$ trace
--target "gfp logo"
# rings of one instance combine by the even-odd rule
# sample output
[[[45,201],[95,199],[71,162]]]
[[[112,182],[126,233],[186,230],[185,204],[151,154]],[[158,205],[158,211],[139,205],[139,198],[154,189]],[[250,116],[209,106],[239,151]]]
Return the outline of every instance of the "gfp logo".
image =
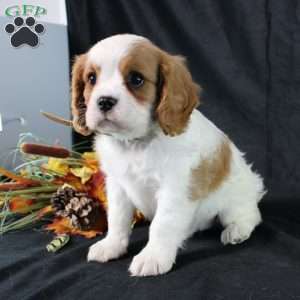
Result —
[[[18,47],[23,45],[27,45],[32,47],[36,47],[39,42],[39,36],[46,30],[43,24],[36,22],[35,18],[40,17],[46,14],[47,10],[41,6],[25,5],[16,5],[9,7],[5,10],[5,15],[9,17],[14,17],[13,22],[5,25],[5,30],[10,36],[11,45],[14,47]]]

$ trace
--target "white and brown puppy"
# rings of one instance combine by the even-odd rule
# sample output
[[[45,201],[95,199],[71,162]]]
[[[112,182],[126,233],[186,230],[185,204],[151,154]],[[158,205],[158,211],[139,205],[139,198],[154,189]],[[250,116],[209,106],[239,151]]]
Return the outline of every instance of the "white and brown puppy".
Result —
[[[90,247],[87,260],[102,262],[118,258],[127,251],[134,210],[138,208],[151,222],[148,243],[142,251],[134,257],[129,269],[130,273],[135,276],[142,276],[162,274],[170,270],[175,261],[177,252],[187,238],[196,231],[208,229],[217,216],[224,228],[220,239],[225,244],[235,244],[246,240],[262,219],[257,205],[265,192],[261,177],[253,172],[241,153],[223,132],[217,128],[197,110],[199,88],[193,81],[182,57],[170,55],[157,47],[145,38],[135,35],[125,34],[110,37],[99,42],[86,53],[77,58],[73,68],[72,91],[72,106],[76,130],[83,134],[96,133],[95,144],[96,150],[101,160],[101,167],[105,174],[108,200],[108,232],[105,238]]]

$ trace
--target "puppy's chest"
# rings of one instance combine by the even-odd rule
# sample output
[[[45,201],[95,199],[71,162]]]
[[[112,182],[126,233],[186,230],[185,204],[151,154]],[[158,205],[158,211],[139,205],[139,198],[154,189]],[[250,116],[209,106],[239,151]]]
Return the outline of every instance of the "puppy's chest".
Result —
[[[102,163],[104,163],[105,171],[111,175],[116,177],[123,178],[131,179],[135,181],[143,182],[147,183],[159,181],[160,175],[160,167],[158,161],[158,157],[146,151],[132,150],[120,150],[115,152],[108,155],[104,155],[103,159],[106,160]]]

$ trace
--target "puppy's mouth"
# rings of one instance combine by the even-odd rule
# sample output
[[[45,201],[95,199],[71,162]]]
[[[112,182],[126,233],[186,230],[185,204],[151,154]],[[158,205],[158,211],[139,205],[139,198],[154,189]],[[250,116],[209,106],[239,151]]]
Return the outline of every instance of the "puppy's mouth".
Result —
[[[124,129],[117,121],[109,119],[110,118],[105,117],[104,119],[99,121],[97,125],[97,130],[98,128],[99,132],[106,132],[111,133],[123,131],[121,130]]]

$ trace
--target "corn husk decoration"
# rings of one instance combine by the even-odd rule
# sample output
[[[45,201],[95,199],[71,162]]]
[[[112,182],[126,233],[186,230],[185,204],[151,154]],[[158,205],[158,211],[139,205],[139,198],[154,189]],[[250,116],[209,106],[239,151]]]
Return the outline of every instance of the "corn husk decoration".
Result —
[[[4,234],[10,231],[22,229],[28,227],[37,226],[45,221],[48,223],[44,228],[62,234],[76,234],[91,238],[106,231],[106,217],[104,208],[106,202],[106,198],[104,190],[104,178],[98,167],[98,164],[93,153],[88,153],[80,154],[59,146],[51,146],[35,143],[23,143],[20,147],[21,154],[24,159],[24,167],[16,172],[12,172],[0,167],[0,175],[2,179],[0,182],[0,233]],[[64,185],[68,184],[70,189],[77,195],[82,196],[76,206],[73,198],[68,207],[65,207],[69,215],[58,215],[51,202],[51,200]],[[100,218],[102,221],[96,220],[96,218]],[[97,185],[97,189],[93,188]]]
[[[61,234],[61,235],[54,236],[56,237],[46,246],[47,251],[50,252],[54,253],[56,252],[65,246],[70,240],[70,236],[66,234]]]

